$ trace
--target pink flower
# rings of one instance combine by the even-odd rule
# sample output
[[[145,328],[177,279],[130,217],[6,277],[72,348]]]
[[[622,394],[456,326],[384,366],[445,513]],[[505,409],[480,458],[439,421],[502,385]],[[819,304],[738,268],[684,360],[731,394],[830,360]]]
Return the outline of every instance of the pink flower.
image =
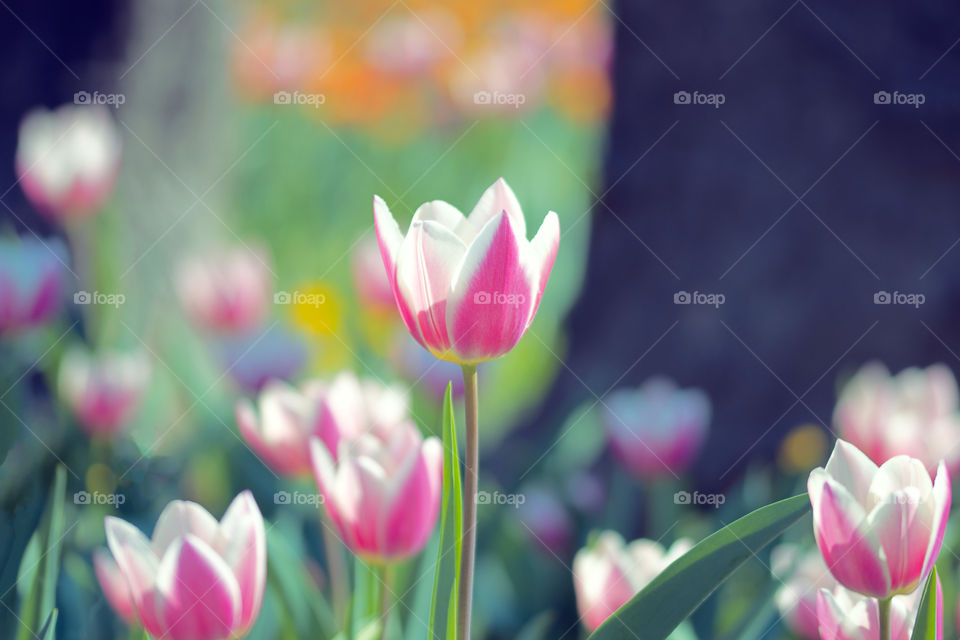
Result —
[[[960,416],[957,382],[951,370],[943,364],[935,364],[925,369],[908,368],[893,377],[883,364],[874,362],[863,366],[844,388],[834,412],[834,422],[840,436],[852,443],[879,465],[899,453],[920,459],[932,474],[938,463],[945,455],[948,468],[955,472],[960,466]]]
[[[330,452],[338,452],[340,439],[356,437],[362,433],[388,428],[407,419],[410,404],[407,395],[397,387],[385,386],[370,380],[361,381],[351,372],[343,372],[330,382],[314,380],[297,389],[283,382],[271,381],[259,395],[258,412],[249,400],[238,400],[235,413],[241,433],[254,452],[278,473],[293,476],[310,474],[312,469],[309,442],[312,437],[319,438]]]
[[[108,516],[105,520],[107,541],[120,573],[126,579],[134,609],[141,623],[148,633],[159,640],[222,640],[244,636],[259,615],[265,587],[266,573],[266,543],[263,519],[251,493],[245,490],[235,498],[219,523],[201,506],[191,502],[173,501],[161,513],[151,539],[147,539],[138,529],[123,520]]]
[[[816,596],[817,613],[819,621],[819,639],[824,640],[880,640],[879,617],[878,603],[876,599],[865,597],[836,585],[833,589],[820,589]],[[890,640],[910,640],[915,619],[923,589],[918,589],[911,594],[894,597],[891,602],[890,619]],[[936,580],[936,604],[938,627],[936,636],[938,640],[943,638],[942,623],[942,591],[939,579]]]
[[[530,326],[539,304],[558,249],[560,234],[557,214],[549,212],[532,242],[526,239],[526,224],[518,201],[504,180],[500,179],[486,191],[468,217],[446,202],[435,201],[424,204],[416,212],[405,237],[383,200],[374,197],[375,222],[382,257],[402,319],[415,339],[438,358],[464,364],[474,364],[502,356],[514,347]]]
[[[681,472],[689,466],[698,453],[707,435],[711,409],[708,397],[698,389],[679,390],[671,380],[653,377],[636,390],[618,389],[607,397],[604,419],[614,452],[629,469],[643,477],[653,477]]]
[[[913,591],[929,574],[941,548],[951,502],[951,490],[946,466],[940,462],[934,483],[921,461],[905,456],[896,456],[878,467],[857,448],[839,439],[826,466],[814,469],[808,479],[808,490],[812,506],[815,537],[826,564],[839,583],[856,592],[880,599]]]
[[[38,109],[27,114],[21,123],[15,162],[19,181],[26,196],[42,213],[62,219],[86,217],[98,211],[112,194],[119,166],[121,151],[120,135],[106,107],[64,105],[54,111]]]
[[[818,550],[806,551],[792,544],[785,543],[773,548],[771,555],[772,573],[781,583],[774,596],[774,601],[780,614],[784,619],[787,625],[797,636],[805,640],[820,640],[817,607],[817,595],[820,589],[831,589],[838,585],[827,568]]]
[[[104,549],[98,549],[94,552],[93,561],[96,576],[104,595],[114,612],[129,625],[136,625],[136,616],[129,586],[125,577],[120,571],[115,561],[108,551]]]
[[[389,428],[365,433],[353,439],[340,439],[336,457],[318,437],[311,440],[311,452],[314,474],[330,520],[346,546],[368,562],[389,562],[418,553],[428,540],[435,526],[441,497],[443,453],[440,441],[436,437],[423,438],[411,422],[402,422]]]
[[[626,545],[621,537],[613,531],[605,531],[599,535],[592,545],[578,551],[574,559],[573,572],[578,611],[585,626],[590,631],[595,630],[612,614],[635,595],[669,565],[692,547],[692,542],[686,539],[677,540],[668,551],[656,541],[640,539]]]
[[[150,364],[142,352],[105,351],[94,355],[82,347],[74,346],[64,355],[60,365],[58,380],[60,394],[79,423],[89,435],[102,436],[112,436],[119,432],[138,408],[150,377]]]
[[[65,246],[56,239],[41,240],[30,238],[4,238],[0,239],[0,334],[35,327],[47,322],[60,311],[65,287],[64,278],[67,253]]]
[[[240,332],[255,328],[261,324],[268,314],[273,285],[267,252],[261,249],[234,248],[187,260],[181,266],[177,274],[176,284],[181,303],[190,319],[200,328],[216,332]]]

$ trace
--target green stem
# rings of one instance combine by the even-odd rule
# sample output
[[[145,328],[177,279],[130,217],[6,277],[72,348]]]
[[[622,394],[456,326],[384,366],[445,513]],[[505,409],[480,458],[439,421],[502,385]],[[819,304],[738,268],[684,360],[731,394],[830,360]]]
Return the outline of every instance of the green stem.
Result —
[[[332,529],[332,524],[324,512],[321,516],[321,526],[331,591],[334,616],[338,627],[342,628],[346,621],[349,598],[349,586],[347,580],[347,571],[341,543]]]
[[[478,389],[476,365],[463,365],[464,392],[466,421],[466,451],[463,500],[463,524],[464,536],[461,559],[461,578],[458,597],[457,640],[469,640],[472,604],[473,582],[476,545],[477,502],[479,454],[478,437]]]
[[[880,640],[891,640],[890,618],[891,602],[892,598],[878,599],[879,619],[879,636]]]
[[[387,621],[392,602],[391,601],[394,566],[393,564],[387,563],[378,568],[379,576],[379,598],[378,609],[381,621],[381,638],[386,638],[387,630]]]

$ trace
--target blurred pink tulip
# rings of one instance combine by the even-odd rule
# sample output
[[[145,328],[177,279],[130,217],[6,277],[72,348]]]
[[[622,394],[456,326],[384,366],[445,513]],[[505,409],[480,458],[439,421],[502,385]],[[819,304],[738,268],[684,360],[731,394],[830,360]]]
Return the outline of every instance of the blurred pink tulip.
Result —
[[[834,412],[834,423],[840,436],[855,445],[876,463],[881,464],[893,456],[902,454],[920,459],[932,474],[938,463],[944,457],[951,472],[960,469],[960,406],[956,379],[950,369],[942,364],[935,364],[925,369],[909,368],[892,377],[883,364],[874,362],[863,366],[844,388]]]
[[[378,244],[375,238],[369,238],[358,245],[353,254],[353,275],[355,288],[359,299],[362,304],[375,309],[384,308],[392,311],[396,309],[392,286],[384,271],[383,264]]]
[[[105,351],[97,354],[90,353],[83,347],[75,346],[67,351],[60,364],[58,379],[60,394],[79,423],[90,436],[112,436],[119,432],[138,408],[150,377],[150,364],[142,352]]]
[[[239,247],[213,253],[184,261],[177,274],[176,284],[181,303],[191,321],[200,328],[216,332],[240,332],[258,327],[267,316],[273,289],[271,269],[267,252],[260,248]]]
[[[606,530],[589,546],[578,551],[574,559],[573,572],[578,611],[585,626],[589,631],[595,630],[612,614],[655,578],[668,566],[692,547],[692,542],[686,539],[677,540],[668,550],[653,540],[639,539],[626,546],[619,534]]]
[[[826,466],[814,469],[808,479],[808,490],[812,506],[815,537],[826,564],[840,584],[861,594],[878,598],[910,593],[927,577],[940,552],[951,502],[951,486],[945,465],[940,462],[934,483],[921,461],[905,456],[895,456],[879,467],[854,446],[842,440],[838,440]]]
[[[442,60],[449,57],[459,48],[463,33],[455,15],[437,4],[417,13],[405,12],[401,15],[391,15],[376,23],[365,43],[366,57],[375,66],[386,72],[407,75],[423,73]]]
[[[28,199],[43,213],[61,219],[69,219],[85,217],[97,212],[112,194],[119,167],[121,151],[121,140],[118,130],[105,106],[86,106],[64,105],[53,111],[38,109],[27,114],[21,122],[15,164],[20,184]]]
[[[820,589],[816,596],[817,613],[819,622],[819,639],[824,640],[883,640],[880,636],[878,603],[876,599],[865,597],[836,585],[833,589]],[[922,592],[921,588],[908,595],[894,597],[891,602],[890,611],[890,640],[910,640],[913,627]],[[938,624],[936,638],[942,640],[943,636],[942,623],[942,591],[939,579],[936,581],[936,607]]]
[[[44,241],[31,238],[5,238],[0,238],[0,334],[39,326],[47,322],[61,310],[65,286],[64,281],[67,256],[66,248],[59,240],[51,239]]]
[[[254,452],[278,473],[293,476],[311,474],[309,439],[317,436],[335,456],[341,439],[356,437],[362,433],[386,429],[407,419],[410,401],[401,389],[368,380],[361,381],[351,372],[343,372],[330,382],[313,380],[298,389],[279,381],[271,381],[259,395],[257,411],[249,400],[243,399],[236,404],[236,417],[241,433]]]
[[[611,393],[605,401],[604,421],[615,454],[634,473],[647,478],[679,473],[685,470],[696,457],[707,435],[711,409],[708,397],[698,389],[680,389],[670,380],[663,378],[652,378],[635,390],[620,389]]]
[[[137,617],[134,608],[129,586],[126,579],[119,569],[113,558],[106,549],[98,549],[94,552],[93,561],[96,577],[107,601],[115,613],[129,625],[137,624]]]
[[[468,217],[446,202],[435,201],[424,204],[416,212],[405,237],[383,200],[374,197],[375,223],[383,261],[404,323],[416,340],[438,358],[464,364],[474,364],[502,356],[514,347],[532,323],[555,258],[560,238],[558,216],[550,211],[532,242],[526,239],[526,225],[519,203],[506,182],[501,178],[487,189]]]
[[[787,542],[774,548],[771,554],[771,562],[772,574],[782,583],[773,596],[775,605],[789,628],[802,640],[820,640],[817,608],[817,595],[820,589],[833,589],[837,584],[827,568],[818,549],[805,550]]]
[[[201,506],[191,502],[173,501],[161,512],[151,541],[126,521],[108,516],[105,520],[107,542],[121,574],[126,579],[134,609],[145,630],[159,640],[224,640],[243,637],[256,620],[261,607],[266,582],[266,541],[263,519],[251,493],[245,490],[235,498],[219,523]]]
[[[393,561],[418,553],[427,542],[435,526],[441,497],[443,453],[440,441],[436,437],[423,438],[411,422],[402,422],[389,428],[372,431],[351,439],[340,439],[336,458],[319,438],[311,439],[311,454],[314,473],[328,515],[339,536],[349,549],[368,562],[380,563]]]

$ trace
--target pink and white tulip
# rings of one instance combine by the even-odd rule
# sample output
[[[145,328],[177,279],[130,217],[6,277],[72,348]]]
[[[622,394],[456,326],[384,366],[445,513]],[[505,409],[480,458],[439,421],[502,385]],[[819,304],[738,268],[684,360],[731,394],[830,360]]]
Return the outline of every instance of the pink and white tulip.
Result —
[[[236,417],[241,434],[256,454],[278,473],[291,476],[308,475],[312,471],[309,441],[316,436],[335,456],[341,439],[355,437],[366,432],[378,432],[406,420],[409,412],[409,399],[403,390],[394,386],[386,386],[371,380],[360,380],[351,372],[343,372],[329,382],[313,380],[298,389],[280,381],[271,381],[260,394],[257,409],[249,400],[243,399],[236,404]]]
[[[120,573],[129,587],[131,600],[138,619],[148,633],[159,640],[224,640],[242,637],[250,629],[260,612],[266,582],[266,540],[263,519],[251,493],[245,490],[234,499],[220,522],[197,503],[173,500],[161,513],[151,539],[147,539],[137,528],[118,518],[108,516],[105,520],[107,541]]]
[[[319,438],[312,439],[310,446],[314,475],[328,515],[339,536],[348,548],[366,561],[378,563],[394,561],[419,552],[427,542],[435,526],[441,497],[443,456],[442,445],[436,437],[423,438],[411,422],[403,422],[390,427],[368,432],[354,438],[341,439],[335,456]]]
[[[813,470],[808,479],[808,491],[812,506],[815,537],[827,566],[840,584],[861,594],[882,599],[912,592],[929,574],[941,549],[951,502],[951,486],[945,465],[940,462],[934,482],[920,460],[896,455],[878,468],[865,454],[849,443],[839,439],[826,465]]]
[[[942,364],[934,364],[925,369],[908,368],[893,377],[884,365],[876,362],[864,365],[843,389],[834,412],[833,420],[839,435],[859,448],[878,465],[900,453],[920,459],[932,474],[943,457],[952,472],[960,469],[960,413],[957,381],[949,368]]]
[[[820,640],[817,608],[818,592],[822,589],[832,589],[838,585],[826,566],[818,549],[805,550],[787,542],[774,548],[771,554],[771,562],[772,574],[782,583],[773,596],[775,605],[789,628],[802,640]]]
[[[119,167],[121,152],[120,134],[106,107],[65,105],[52,112],[40,108],[27,114],[21,122],[15,164],[20,184],[27,198],[44,214],[61,219],[70,219],[87,217],[101,209],[112,194]]]
[[[137,617],[134,608],[130,590],[127,580],[108,551],[102,548],[95,551],[93,557],[94,570],[99,584],[108,603],[115,613],[129,625],[137,625]]]
[[[640,539],[626,545],[620,535],[611,531],[605,531],[589,546],[578,551],[574,559],[573,572],[578,611],[585,626],[589,631],[595,630],[612,614],[654,579],[668,566],[692,547],[692,542],[686,539],[677,540],[668,550],[654,540]]]
[[[444,201],[429,202],[418,208],[405,236],[382,199],[374,197],[374,215],[381,254],[402,319],[415,340],[438,358],[468,365],[500,357],[511,350],[525,333],[533,320],[556,256],[560,238],[558,216],[549,212],[533,240],[526,240],[526,224],[518,201],[505,181],[500,179],[487,189],[468,217]]]
[[[0,334],[37,327],[51,320],[61,310],[65,289],[65,280],[67,254],[66,247],[56,239],[42,241],[31,238],[5,238],[0,238]]]
[[[620,389],[610,394],[605,402],[604,422],[615,454],[634,473],[647,478],[682,472],[693,462],[707,436],[712,407],[706,394],[697,389],[680,389],[670,380],[663,378],[652,378],[635,390]]]
[[[820,589],[816,596],[817,613],[819,622],[819,639],[824,640],[881,640],[878,601],[845,589],[841,586],[837,586],[832,589]],[[899,596],[892,598],[890,608],[890,633],[889,640],[910,640],[923,589],[921,588],[908,595]],[[938,624],[936,636],[938,640],[943,639],[942,620],[942,591],[939,579],[936,581],[936,607]]]
[[[68,350],[61,361],[58,378],[60,394],[79,423],[90,436],[113,436],[122,430],[139,407],[150,378],[151,368],[146,356],[141,351],[107,351],[97,354],[92,353],[81,347],[75,346]]]
[[[181,303],[190,320],[200,328],[215,332],[241,332],[257,328],[267,317],[273,289],[271,269],[267,252],[259,248],[238,247],[186,260],[177,272],[176,285]]]

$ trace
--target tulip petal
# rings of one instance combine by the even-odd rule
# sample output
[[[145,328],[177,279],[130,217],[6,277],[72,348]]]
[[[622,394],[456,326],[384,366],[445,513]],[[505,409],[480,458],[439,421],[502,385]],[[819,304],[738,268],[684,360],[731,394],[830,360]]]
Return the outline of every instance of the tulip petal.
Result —
[[[532,323],[540,303],[559,248],[560,236],[559,220],[556,212],[550,211],[544,219],[535,237],[530,241],[528,253],[525,260],[531,273],[538,273],[538,283],[535,302],[531,307],[530,316],[527,322],[528,326]]]
[[[120,571],[125,577],[130,590],[130,596],[139,618],[145,629],[153,636],[159,637],[164,630],[158,621],[153,601],[153,595],[159,562],[151,548],[149,540],[134,526],[118,518],[107,516],[105,520],[105,528],[107,543]]]
[[[411,221],[411,228],[414,223],[431,221],[436,222],[451,231],[455,232],[465,219],[463,215],[457,208],[442,200],[435,200],[421,205],[415,212]]]
[[[352,499],[352,496],[343,496],[337,490],[337,472],[335,463],[329,451],[319,438],[312,438],[310,442],[311,461],[314,474],[326,513],[338,535],[346,546],[352,548],[353,540],[348,538],[348,533],[346,524],[341,517],[342,510],[339,506],[340,499]],[[320,526],[328,526],[322,522]]]
[[[239,624],[241,629],[247,629],[256,618],[261,608],[266,580],[267,555],[264,523],[261,513],[251,492],[247,490],[240,493],[229,506],[220,523],[220,534],[217,549],[236,577],[241,595],[241,608]]]
[[[178,538],[188,534],[192,534],[212,545],[219,529],[219,523],[208,511],[198,504],[190,501],[174,500],[169,503],[160,514],[152,536],[151,547],[158,558],[163,558],[169,546]]]
[[[205,541],[190,533],[172,543],[164,556],[157,575],[156,605],[166,633],[159,637],[189,640],[212,640],[228,638],[237,627],[241,606],[241,593],[236,578],[228,565]]]
[[[817,595],[817,613],[821,640],[879,640],[879,612],[876,600],[863,598],[855,602],[848,596],[844,598],[842,602],[838,601],[828,589],[820,589]]]
[[[526,226],[521,207],[514,193],[505,180],[501,176],[494,184],[487,188],[467,218],[467,229],[472,232],[470,238],[475,237],[492,219],[505,212],[513,221],[519,237],[526,238]],[[465,238],[465,242],[469,242],[469,239]]]
[[[454,282],[450,303],[447,307],[447,320],[455,352],[461,363],[474,363],[501,356],[515,346],[527,329],[539,277],[524,266],[521,256],[521,242],[527,243],[519,234],[512,217],[501,213],[488,223],[471,245]]]
[[[921,581],[926,579],[935,564],[941,549],[951,505],[952,490],[949,475],[945,464],[941,461],[938,466],[932,492],[934,511],[932,524],[929,533],[931,537],[925,558]]]
[[[421,549],[432,532],[436,522],[442,478],[443,449],[440,441],[435,438],[428,438],[421,446],[411,451],[401,468],[391,480],[394,485],[386,501],[386,508],[381,512],[379,532],[384,555],[390,556],[407,555]]]
[[[397,223],[389,209],[379,196],[375,196],[373,206],[374,210],[375,228],[381,255],[399,312],[406,327],[413,337],[424,347],[428,348],[421,336],[412,310],[403,298],[398,285],[397,274],[397,264],[404,237]]]
[[[129,625],[136,623],[136,614],[129,585],[126,578],[109,552],[104,549],[97,549],[93,556],[93,564],[98,581],[106,599],[115,613]]]
[[[878,469],[877,465],[856,447],[842,439],[838,439],[825,468],[826,472],[839,484],[845,487],[857,502],[862,505],[866,504],[871,482]]]

